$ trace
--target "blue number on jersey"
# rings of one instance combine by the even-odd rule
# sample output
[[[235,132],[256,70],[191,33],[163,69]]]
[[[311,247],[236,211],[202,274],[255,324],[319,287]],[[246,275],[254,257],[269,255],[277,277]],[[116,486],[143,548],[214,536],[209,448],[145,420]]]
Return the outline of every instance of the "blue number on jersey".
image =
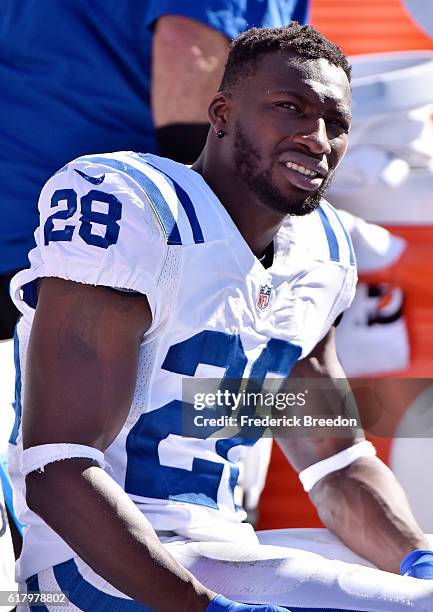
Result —
[[[110,194],[97,190],[91,190],[89,193],[81,198],[81,210],[82,214],[80,218],[81,224],[79,234],[84,241],[88,244],[104,248],[117,243],[120,227],[117,221],[121,220],[122,206],[120,202],[114,194]],[[92,234],[92,223],[95,223],[106,226],[106,231],[104,236]],[[92,210],[92,204],[95,202],[103,202],[108,204],[108,211],[104,213]]]
[[[127,436],[126,447],[128,460],[125,481],[125,489],[129,494],[148,498],[177,500],[217,508],[218,491],[223,473],[223,463],[197,457],[191,459],[188,448],[184,457],[180,448],[178,457],[172,457],[177,466],[183,462],[187,467],[163,465],[160,460],[161,444],[169,435],[182,436],[182,401],[174,400],[163,407],[142,415]],[[199,364],[207,364],[226,368],[222,384],[228,383],[232,392],[237,391],[247,363],[240,336],[216,331],[205,330],[170,348],[162,366],[166,370],[179,374],[194,376]],[[301,351],[299,347],[282,340],[271,339],[251,368],[251,373],[261,385],[268,372],[283,376],[288,376]],[[228,453],[234,446],[255,444],[255,439],[236,438],[215,440],[215,452],[224,460],[228,460]],[[238,476],[238,469],[233,463],[230,467],[229,490],[233,494]],[[209,453],[209,445],[194,440],[190,444]],[[208,436],[217,431],[219,427],[207,429]],[[258,431],[257,440],[262,432]]]
[[[51,241],[71,241],[75,229],[75,225],[65,225],[64,229],[60,230],[54,230],[54,219],[65,220],[73,216],[77,209],[77,195],[75,191],[71,189],[62,189],[54,192],[54,193],[51,199],[51,208],[58,207],[61,201],[66,201],[67,207],[66,209],[57,210],[54,214],[47,218],[44,228],[44,244],[47,245]]]
[[[103,248],[107,248],[117,243],[120,227],[117,222],[121,219],[122,205],[115,195],[97,190],[92,190],[80,199],[81,210],[79,235],[87,244]],[[71,218],[77,210],[77,193],[71,189],[62,189],[54,192],[51,201],[51,207],[57,207],[61,201],[66,201],[67,209],[58,210],[46,220],[44,228],[44,244],[55,241],[71,241],[75,230],[75,224],[67,225],[61,230],[54,230],[54,219],[64,220]],[[92,222],[106,227],[104,236],[92,233]],[[95,211],[92,205],[97,202],[108,204],[107,212]]]

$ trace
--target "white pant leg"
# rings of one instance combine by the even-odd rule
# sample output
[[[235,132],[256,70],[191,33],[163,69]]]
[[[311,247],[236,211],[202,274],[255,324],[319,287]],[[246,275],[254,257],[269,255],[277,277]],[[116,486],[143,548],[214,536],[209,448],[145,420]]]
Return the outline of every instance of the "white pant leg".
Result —
[[[363,561],[326,530],[279,530],[258,533],[261,541],[280,542],[281,546],[266,544],[245,544],[221,542],[195,542],[177,537],[164,539],[164,545],[173,556],[207,586],[233,600],[247,603],[270,604],[285,606],[345,609],[372,612],[433,612],[433,582],[406,578],[361,565]],[[81,560],[75,557],[76,569],[81,578],[80,591],[87,585],[101,592],[101,598],[108,596],[130,602],[128,597],[109,584]],[[38,573],[39,591],[59,591],[61,587],[54,575],[55,567]],[[77,612],[90,607],[71,602],[66,606],[46,606],[52,612]],[[20,612],[29,608],[22,606]]]
[[[424,612],[433,611],[433,581],[426,581],[403,577],[352,562],[328,559],[318,553],[322,548],[325,555],[332,556],[333,549],[349,561],[351,557],[363,561],[352,553],[325,530],[302,530],[303,538],[290,537],[290,532],[295,530],[283,530],[278,539],[278,534],[273,538],[284,542],[283,546],[226,543],[222,542],[168,542],[164,544],[172,555],[208,587],[236,601],[258,604],[262,603],[286,606],[334,607],[347,609],[389,612],[410,611]],[[315,553],[295,547],[308,547],[307,531],[311,534],[310,542]],[[289,546],[291,539],[295,546]]]

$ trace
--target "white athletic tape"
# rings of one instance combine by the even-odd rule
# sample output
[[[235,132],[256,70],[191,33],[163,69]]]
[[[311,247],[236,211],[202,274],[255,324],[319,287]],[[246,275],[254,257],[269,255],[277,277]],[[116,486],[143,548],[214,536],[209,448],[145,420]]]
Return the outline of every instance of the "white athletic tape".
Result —
[[[30,473],[37,470],[44,471],[45,466],[51,463],[62,460],[73,458],[87,458],[95,460],[100,466],[104,468],[108,466],[104,459],[104,453],[95,448],[83,445],[66,443],[53,443],[40,445],[28,448],[23,451],[21,462],[21,472],[24,477]]]
[[[359,458],[364,457],[376,456],[376,449],[369,441],[365,440],[345,449],[334,455],[318,462],[308,467],[299,473],[299,477],[305,491],[308,492],[313,488],[316,483],[327,475],[333,472],[345,468]]]

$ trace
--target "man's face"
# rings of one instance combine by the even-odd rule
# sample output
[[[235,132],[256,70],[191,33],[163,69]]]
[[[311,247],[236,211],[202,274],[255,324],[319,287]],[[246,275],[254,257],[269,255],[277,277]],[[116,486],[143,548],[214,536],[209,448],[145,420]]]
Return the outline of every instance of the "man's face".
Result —
[[[349,83],[343,70],[331,64],[326,59],[306,60],[277,51],[260,58],[258,69],[234,90],[232,98],[233,144],[232,153],[235,172],[264,205],[273,210],[284,214],[303,215],[312,212],[319,204],[337,166],[346,151],[351,118],[350,109],[351,96]]]

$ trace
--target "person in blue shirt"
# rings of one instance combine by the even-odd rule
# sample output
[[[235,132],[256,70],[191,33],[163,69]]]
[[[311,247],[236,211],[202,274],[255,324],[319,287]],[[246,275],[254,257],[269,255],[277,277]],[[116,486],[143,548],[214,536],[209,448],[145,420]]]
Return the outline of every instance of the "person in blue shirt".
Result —
[[[3,0],[0,21],[1,40],[0,49],[0,112],[3,119],[0,135],[0,181],[2,192],[0,203],[0,339],[11,337],[17,314],[9,298],[9,281],[16,271],[28,265],[27,254],[34,245],[33,234],[38,222],[37,199],[42,184],[66,162],[83,154],[130,149],[156,153],[184,162],[192,162],[201,150],[207,131],[207,106],[220,81],[229,40],[250,26],[276,26],[285,24],[293,19],[303,23],[307,20],[308,0],[179,0],[81,0]]]

